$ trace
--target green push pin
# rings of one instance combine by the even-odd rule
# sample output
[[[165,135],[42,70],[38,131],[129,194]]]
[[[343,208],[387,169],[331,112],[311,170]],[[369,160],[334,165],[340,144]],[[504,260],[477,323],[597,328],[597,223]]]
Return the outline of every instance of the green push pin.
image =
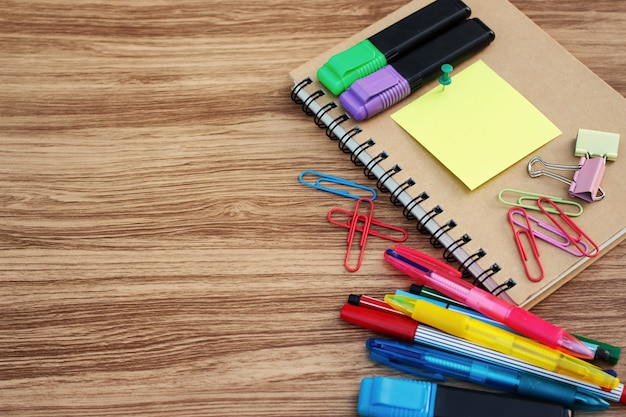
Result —
[[[439,82],[442,86],[442,91],[445,90],[446,86],[451,84],[452,80],[450,77],[450,74],[453,70],[453,66],[449,64],[444,64],[440,67],[443,73],[439,78]]]

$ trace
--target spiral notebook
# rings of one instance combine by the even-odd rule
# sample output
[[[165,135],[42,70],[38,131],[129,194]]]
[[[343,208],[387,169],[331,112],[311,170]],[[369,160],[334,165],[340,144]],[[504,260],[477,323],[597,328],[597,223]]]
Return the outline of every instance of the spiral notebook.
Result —
[[[468,279],[506,300],[527,308],[535,305],[624,239],[626,192],[623,176],[626,155],[621,155],[614,161],[608,161],[601,185],[606,195],[602,201],[589,203],[579,200],[585,211],[573,221],[601,247],[597,257],[576,257],[543,242],[538,243],[545,276],[540,282],[531,282],[526,276],[507,216],[509,207],[497,199],[502,189],[514,189],[572,200],[567,185],[547,177],[531,178],[526,171],[529,158],[537,154],[550,162],[570,165],[577,164],[579,158],[573,155],[578,128],[626,134],[626,100],[511,4],[504,0],[465,0],[472,11],[471,17],[478,17],[496,33],[496,39],[490,46],[455,67],[454,72],[459,73],[479,60],[484,62],[555,124],[562,133],[473,190],[461,182],[449,169],[392,119],[392,115],[437,86],[437,80],[431,81],[404,100],[372,118],[358,123],[348,116],[336,97],[320,84],[315,73],[329,58],[429,4],[431,0],[415,0],[289,73],[294,83],[290,96],[330,140],[335,141],[338,146],[391,201],[405,217],[416,220],[419,231],[430,234],[430,244],[441,249],[441,256],[452,264],[456,264]],[[623,139],[618,149],[624,154]],[[453,113],[449,123],[455,123]]]

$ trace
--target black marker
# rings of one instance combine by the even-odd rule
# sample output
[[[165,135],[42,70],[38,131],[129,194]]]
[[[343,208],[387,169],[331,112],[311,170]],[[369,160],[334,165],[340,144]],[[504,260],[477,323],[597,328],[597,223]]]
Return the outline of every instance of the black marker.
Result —
[[[425,381],[420,381],[377,376],[364,378],[361,383],[357,411],[360,417],[410,416],[415,417],[455,417],[459,416],[468,417],[526,417],[530,416],[553,417],[569,417],[574,416],[572,410],[556,404],[541,402],[514,396],[439,385]]]
[[[367,39],[340,53],[333,56],[317,71],[317,78],[334,94],[338,96],[355,81],[368,75],[383,67],[397,58],[455,25],[459,24],[470,16],[472,10],[460,0],[437,0]]]
[[[495,38],[495,33],[479,19],[473,18],[466,21],[422,46],[399,58],[393,63],[353,83],[351,87],[340,95],[340,102],[353,118],[360,121],[377,114],[405,98],[418,89],[427,81],[439,73],[443,64],[455,64],[476,53],[490,44]]]

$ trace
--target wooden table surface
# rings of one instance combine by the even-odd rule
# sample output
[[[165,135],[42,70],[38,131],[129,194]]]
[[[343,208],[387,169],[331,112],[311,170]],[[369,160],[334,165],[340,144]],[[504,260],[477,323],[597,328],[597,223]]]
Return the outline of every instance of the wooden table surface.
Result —
[[[379,256],[389,243],[371,239],[362,269],[354,274],[344,271],[345,234],[328,225],[324,217],[329,208],[347,205],[333,197],[301,186],[296,178],[302,169],[314,169],[362,182],[362,175],[290,100],[288,71],[401,6],[405,1],[242,1],[150,0],[124,1],[0,1],[0,414],[4,416],[175,416],[355,416],[359,379],[373,375],[398,375],[367,360],[363,341],[373,334],[340,321],[338,311],[350,292],[376,296],[410,285],[404,276],[389,274]],[[619,92],[626,96],[626,1],[513,0],[516,5]],[[624,258],[626,247],[623,243],[532,310],[570,331],[626,347]],[[376,207],[379,219],[412,229],[410,245],[427,251],[427,241],[385,198]],[[626,408],[616,404],[602,416],[624,416]],[[614,368],[626,375],[626,360]],[[558,68],[551,75],[558,84]]]

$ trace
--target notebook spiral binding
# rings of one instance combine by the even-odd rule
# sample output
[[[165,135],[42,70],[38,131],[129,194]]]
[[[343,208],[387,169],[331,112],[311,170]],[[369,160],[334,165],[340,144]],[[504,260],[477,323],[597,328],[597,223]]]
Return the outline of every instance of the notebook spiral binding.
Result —
[[[460,262],[459,271],[467,278],[474,277],[473,283],[508,301],[513,302],[505,292],[516,284],[511,278],[499,285],[491,278],[502,269],[495,263],[485,270],[477,262],[487,254],[481,247],[473,255],[465,251],[463,246],[472,240],[468,233],[455,240],[447,233],[456,227],[457,223],[452,218],[444,223],[438,223],[436,217],[445,211],[438,204],[428,211],[421,206],[430,196],[425,190],[414,197],[407,191],[417,183],[411,178],[399,184],[393,177],[403,169],[398,164],[385,171],[380,162],[391,157],[384,150],[373,156],[367,151],[377,143],[372,137],[361,142],[354,138],[362,132],[362,128],[356,125],[347,130],[342,125],[352,118],[344,112],[335,118],[329,113],[338,106],[332,99],[322,106],[319,99],[327,94],[322,88],[308,94],[305,88],[313,83],[312,79],[307,77],[296,84],[291,91],[291,100],[301,106],[304,113],[312,117],[314,122],[319,128],[324,129],[327,137],[337,142],[339,150],[350,155],[350,159],[355,166],[362,166],[364,175],[371,180],[377,180],[376,186],[383,193],[389,193],[391,203],[395,206],[403,206],[403,215],[410,220],[416,220],[417,231],[430,235],[429,243],[436,248],[444,248],[443,257],[447,262]]]

